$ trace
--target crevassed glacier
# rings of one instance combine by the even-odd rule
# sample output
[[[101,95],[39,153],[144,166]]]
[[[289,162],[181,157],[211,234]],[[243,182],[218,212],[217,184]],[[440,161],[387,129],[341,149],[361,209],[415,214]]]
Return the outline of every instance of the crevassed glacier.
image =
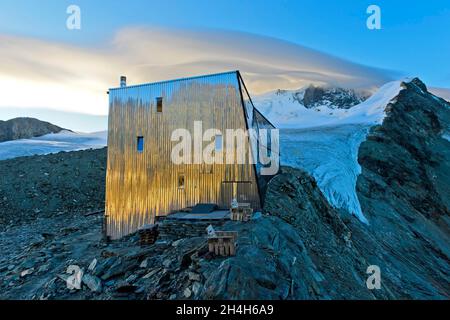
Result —
[[[281,159],[281,164],[299,168],[302,168],[312,175],[316,180],[320,189],[331,204],[336,207],[345,209],[356,216],[363,222],[368,223],[362,212],[360,204],[355,191],[357,177],[361,173],[361,169],[357,161],[357,155],[360,144],[364,141],[371,126],[360,124],[306,129],[284,129],[280,131]]]
[[[357,217],[361,222],[368,223],[362,211],[356,191],[356,182],[361,169],[357,159],[359,147],[366,137],[371,127],[383,122],[386,107],[399,93],[402,88],[401,81],[394,81],[383,86],[377,92],[364,102],[349,109],[330,109],[325,106],[313,109],[307,109],[297,100],[289,96],[289,92],[278,93],[272,96],[266,95],[254,99],[255,106],[261,110],[277,127],[286,128],[280,131],[281,163],[306,170],[315,178],[320,188],[330,203],[337,208],[343,208]]]

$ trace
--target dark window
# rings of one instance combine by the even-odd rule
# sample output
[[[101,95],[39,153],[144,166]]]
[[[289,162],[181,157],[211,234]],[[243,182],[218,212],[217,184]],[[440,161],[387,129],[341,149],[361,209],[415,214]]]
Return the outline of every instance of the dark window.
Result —
[[[182,174],[178,176],[178,188],[180,189],[184,189],[185,187],[185,176],[186,175]]]
[[[138,136],[137,139],[137,151],[139,152],[143,152],[144,148],[144,137],[142,136]]]
[[[158,97],[157,99],[156,97],[156,110],[158,113],[162,113],[163,111],[163,99],[162,97]]]

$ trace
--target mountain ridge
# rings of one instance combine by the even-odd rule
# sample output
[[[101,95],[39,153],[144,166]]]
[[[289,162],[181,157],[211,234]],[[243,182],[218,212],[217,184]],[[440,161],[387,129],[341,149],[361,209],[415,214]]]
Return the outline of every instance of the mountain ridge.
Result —
[[[278,90],[262,95],[253,97],[254,106],[269,119],[279,128],[295,129],[304,128],[309,128],[334,125],[347,124],[379,122],[382,117],[385,99],[394,97],[398,92],[401,81],[393,81],[385,84],[370,96],[366,91],[333,87],[317,87],[311,86],[292,91],[284,90]]]
[[[0,120],[0,142],[23,139],[27,139],[35,137],[41,136],[52,133],[58,133],[62,131],[67,129],[62,128],[53,124],[34,118],[23,117],[19,117],[5,121]]]
[[[302,101],[304,106],[307,108],[314,108],[324,106],[326,106],[332,109],[349,109],[354,106],[366,100],[369,97],[361,91],[357,91],[352,89],[346,89],[338,87],[323,87],[310,85],[310,86],[306,88]]]
[[[6,214],[0,240],[5,253],[0,259],[0,297],[8,299],[254,299],[446,299],[450,297],[449,268],[450,142],[443,137],[450,125],[450,104],[430,94],[419,79],[406,82],[397,82],[385,88],[379,98],[376,112],[382,110],[384,117],[372,126],[365,140],[359,146],[357,158],[362,169],[357,179],[356,191],[363,212],[369,223],[363,223],[344,209],[336,209],[318,187],[316,180],[303,169],[281,166],[281,172],[269,182],[262,214],[257,214],[247,223],[228,221],[219,228],[238,232],[236,256],[217,258],[208,253],[205,230],[197,236],[185,234],[186,224],[159,243],[148,247],[140,247],[138,233],[110,243],[103,242],[101,235],[102,217],[91,213],[104,207],[104,184],[106,161],[106,149],[83,151],[0,161],[1,179],[6,188],[0,188],[0,206]],[[69,265],[75,265],[86,271],[80,290],[68,290],[64,275]],[[381,289],[371,291],[366,284],[369,266],[379,266]]]
[[[449,297],[450,251],[449,245],[450,241],[450,143],[443,135],[450,130],[450,103],[430,93],[424,83],[418,77],[401,83],[402,88],[395,100],[386,107],[386,115],[382,123],[371,128],[366,140],[360,146],[357,159],[361,166],[361,173],[357,178],[356,191],[364,214],[374,232],[370,241],[359,240],[354,242],[359,251],[365,250],[382,269],[386,270],[388,285],[395,286],[401,284],[398,293],[401,298],[412,298],[431,299]],[[363,232],[360,225],[354,224],[353,233]]]

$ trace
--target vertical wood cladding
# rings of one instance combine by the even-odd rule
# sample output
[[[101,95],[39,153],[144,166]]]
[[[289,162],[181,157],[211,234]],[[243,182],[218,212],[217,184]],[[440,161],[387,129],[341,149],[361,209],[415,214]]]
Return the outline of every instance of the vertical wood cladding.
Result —
[[[250,202],[255,209],[261,209],[261,203],[254,164],[249,163],[249,148],[246,148],[246,164],[174,164],[171,159],[172,147],[178,143],[170,141],[174,129],[185,128],[193,135],[194,129],[194,121],[202,121],[203,131],[214,128],[222,131],[224,144],[228,143],[225,136],[226,129],[247,129],[238,76],[238,71],[221,74],[113,89],[110,90],[107,175],[106,180],[106,220],[107,236],[116,239],[135,231],[144,224],[153,223],[156,216],[166,215],[173,211],[200,203],[217,203],[220,207],[228,208],[233,196],[237,195],[240,202]],[[142,152],[137,152],[138,137],[143,137],[144,144]],[[157,107],[158,98],[162,98],[162,113]],[[184,186],[180,188],[180,177],[184,177]],[[203,142],[204,148],[210,142]]]

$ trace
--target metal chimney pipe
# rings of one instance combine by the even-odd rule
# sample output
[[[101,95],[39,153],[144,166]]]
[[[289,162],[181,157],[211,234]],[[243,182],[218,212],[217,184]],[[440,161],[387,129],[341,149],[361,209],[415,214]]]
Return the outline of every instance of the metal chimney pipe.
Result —
[[[121,76],[120,79],[120,87],[126,87],[127,85],[127,80],[126,76]]]

